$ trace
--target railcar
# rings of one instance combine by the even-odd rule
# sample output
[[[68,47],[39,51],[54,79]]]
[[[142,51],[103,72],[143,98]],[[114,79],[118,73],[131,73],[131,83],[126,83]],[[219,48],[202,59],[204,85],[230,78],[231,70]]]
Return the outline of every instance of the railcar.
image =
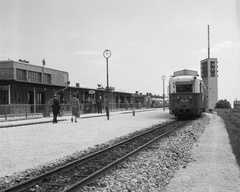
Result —
[[[201,113],[205,111],[205,87],[202,78],[198,76],[197,72],[195,71],[189,70],[185,70],[174,72],[174,75],[170,78],[169,83],[169,88],[168,92],[169,98],[169,112],[179,118],[185,118],[196,117],[200,115]]]

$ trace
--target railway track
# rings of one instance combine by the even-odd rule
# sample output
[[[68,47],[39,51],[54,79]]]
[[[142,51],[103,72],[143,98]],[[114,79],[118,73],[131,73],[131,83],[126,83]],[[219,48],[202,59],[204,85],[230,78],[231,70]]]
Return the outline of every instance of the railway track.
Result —
[[[135,136],[103,150],[99,151],[80,159],[36,177],[28,180],[6,189],[3,189],[1,192],[39,191],[43,191],[52,192],[56,191],[73,192],[78,190],[97,179],[124,161],[129,157],[137,153],[153,143],[160,138],[165,136],[174,130],[187,123],[188,122],[177,121],[176,121],[162,125],[160,125],[154,129],[148,131],[139,135]]]

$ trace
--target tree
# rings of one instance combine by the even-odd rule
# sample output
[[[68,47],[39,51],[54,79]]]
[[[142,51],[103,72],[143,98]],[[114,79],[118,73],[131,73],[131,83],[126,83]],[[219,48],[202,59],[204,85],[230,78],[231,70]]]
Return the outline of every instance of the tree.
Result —
[[[230,102],[225,99],[223,100],[219,100],[216,104],[215,108],[231,108],[231,106]]]

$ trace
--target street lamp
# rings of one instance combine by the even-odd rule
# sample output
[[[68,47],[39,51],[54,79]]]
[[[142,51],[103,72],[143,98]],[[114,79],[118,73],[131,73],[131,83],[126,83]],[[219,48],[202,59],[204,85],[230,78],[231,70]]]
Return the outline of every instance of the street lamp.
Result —
[[[55,92],[55,94],[61,91],[63,91],[68,88],[68,87],[70,83],[70,81],[67,81],[66,83],[66,87]]]
[[[106,59],[107,73],[107,105],[106,112],[107,118],[109,121],[109,86],[108,71],[108,57],[109,59],[111,55],[111,51],[109,50],[105,50],[103,53],[103,55]]]
[[[165,96],[164,89],[165,91],[164,85],[164,81],[166,78],[166,76],[164,75],[161,77],[163,81],[163,111],[165,111],[165,103],[164,105],[165,101]]]
[[[44,67],[46,62],[44,58],[42,61],[43,68],[42,69],[42,83],[44,83]]]

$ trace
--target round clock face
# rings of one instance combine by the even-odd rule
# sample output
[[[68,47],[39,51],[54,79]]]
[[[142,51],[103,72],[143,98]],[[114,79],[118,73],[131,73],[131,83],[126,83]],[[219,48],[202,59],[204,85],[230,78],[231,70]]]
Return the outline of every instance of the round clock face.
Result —
[[[105,58],[109,58],[111,55],[111,54],[110,50],[105,50],[103,53],[103,54]]]
[[[164,74],[161,78],[163,79],[161,80],[165,80],[166,78],[166,76]]]

